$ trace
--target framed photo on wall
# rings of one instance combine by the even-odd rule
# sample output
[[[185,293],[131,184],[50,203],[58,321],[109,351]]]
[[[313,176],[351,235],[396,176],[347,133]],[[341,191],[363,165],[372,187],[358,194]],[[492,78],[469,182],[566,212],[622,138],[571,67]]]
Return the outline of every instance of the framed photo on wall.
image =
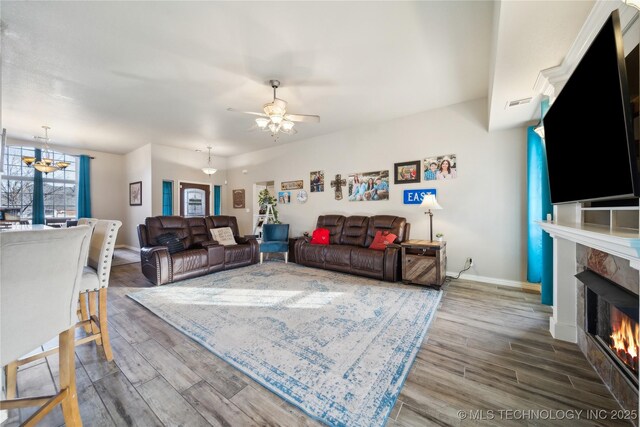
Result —
[[[142,206],[142,192],[141,181],[137,182],[133,182],[129,184],[129,206]]]
[[[281,190],[285,190],[284,191],[288,190],[303,189],[303,180],[297,180],[293,181],[289,181],[283,182],[281,184]]]
[[[368,201],[389,200],[389,170],[382,171],[378,171],[358,173],[349,174],[347,182],[349,196],[348,201]]]
[[[420,173],[421,161],[419,160],[414,161],[399,163],[394,163],[394,184],[420,183]]]

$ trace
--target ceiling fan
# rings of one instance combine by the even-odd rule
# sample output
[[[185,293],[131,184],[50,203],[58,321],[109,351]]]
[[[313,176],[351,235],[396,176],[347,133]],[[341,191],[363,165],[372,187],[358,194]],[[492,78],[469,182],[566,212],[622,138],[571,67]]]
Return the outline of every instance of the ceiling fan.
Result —
[[[230,111],[259,116],[255,121],[258,129],[265,131],[270,132],[276,140],[279,132],[291,135],[297,133],[294,122],[320,123],[320,116],[316,115],[309,115],[291,114],[287,113],[287,102],[276,97],[276,90],[280,85],[280,81],[276,80],[269,80],[270,84],[273,89],[274,96],[273,101],[264,105],[263,109],[264,113],[254,112],[242,111],[231,108],[226,109]]]

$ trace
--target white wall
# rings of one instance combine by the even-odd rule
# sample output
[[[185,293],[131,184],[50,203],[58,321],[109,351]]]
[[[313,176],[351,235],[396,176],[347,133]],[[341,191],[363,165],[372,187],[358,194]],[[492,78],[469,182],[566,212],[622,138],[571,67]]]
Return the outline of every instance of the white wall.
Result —
[[[162,184],[163,180],[174,181],[173,189],[174,215],[180,215],[180,194],[179,181],[201,184],[207,184],[211,186],[211,196],[210,205],[213,210],[213,185],[221,185],[221,206],[223,210],[230,203],[229,194],[225,187],[227,159],[213,155],[211,165],[218,170],[215,175],[209,176],[203,173],[201,168],[207,166],[208,153],[192,151],[168,146],[154,144],[151,151],[152,155],[152,215],[162,215]]]
[[[291,205],[278,205],[281,220],[291,225],[291,237],[314,229],[317,216],[323,214],[366,215],[387,214],[405,216],[412,225],[411,238],[428,239],[428,218],[417,205],[402,205],[402,189],[436,188],[443,210],[434,213],[434,232],[444,232],[448,254],[448,271],[455,272],[461,270],[467,257],[473,257],[474,265],[468,274],[504,281],[526,281],[526,202],[526,134],[524,128],[493,132],[486,131],[487,100],[478,100],[364,127],[360,127],[284,145],[237,156],[228,159],[227,190],[245,188],[248,199],[257,195],[252,194],[253,183],[275,180],[277,191],[282,181],[304,179],[304,189],[309,191],[309,173],[316,170],[325,170],[325,193],[310,193],[306,204],[297,204],[293,190]],[[347,188],[343,187],[344,199],[336,202],[330,182],[338,172],[346,179],[348,173],[387,170],[393,175],[393,163],[423,159],[427,156],[451,154],[457,154],[458,178],[447,182],[422,182],[418,184],[394,185],[390,178],[390,200],[370,202],[347,202]],[[252,212],[231,208],[227,213],[238,217],[241,233],[252,233]],[[306,125],[301,124],[298,132],[303,133]]]
[[[121,229],[120,233],[123,237],[123,244],[139,249],[139,243],[137,235],[137,225],[143,223],[146,217],[152,216],[152,166],[151,161],[152,155],[151,153],[152,147],[151,143],[144,146],[125,155],[124,190],[117,191],[125,204],[125,220]],[[142,181],[142,206],[129,206],[129,183]]]

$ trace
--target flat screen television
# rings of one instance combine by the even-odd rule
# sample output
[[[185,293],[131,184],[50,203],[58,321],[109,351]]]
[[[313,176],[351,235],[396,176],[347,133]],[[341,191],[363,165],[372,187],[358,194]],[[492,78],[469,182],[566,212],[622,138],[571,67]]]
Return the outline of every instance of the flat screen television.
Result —
[[[620,199],[640,196],[640,187],[638,173],[638,155],[633,133],[632,109],[625,63],[622,35],[618,11],[614,11],[599,32],[543,119],[551,201],[554,204],[584,201]]]

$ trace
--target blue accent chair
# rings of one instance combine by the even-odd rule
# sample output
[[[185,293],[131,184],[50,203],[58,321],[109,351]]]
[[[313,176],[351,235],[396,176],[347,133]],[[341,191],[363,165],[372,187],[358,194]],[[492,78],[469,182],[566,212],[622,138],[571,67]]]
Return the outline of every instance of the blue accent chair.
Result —
[[[262,229],[262,242],[260,245],[260,263],[263,264],[263,253],[284,253],[285,263],[288,263],[288,252],[289,244],[288,240],[289,226],[288,224],[265,224]]]

